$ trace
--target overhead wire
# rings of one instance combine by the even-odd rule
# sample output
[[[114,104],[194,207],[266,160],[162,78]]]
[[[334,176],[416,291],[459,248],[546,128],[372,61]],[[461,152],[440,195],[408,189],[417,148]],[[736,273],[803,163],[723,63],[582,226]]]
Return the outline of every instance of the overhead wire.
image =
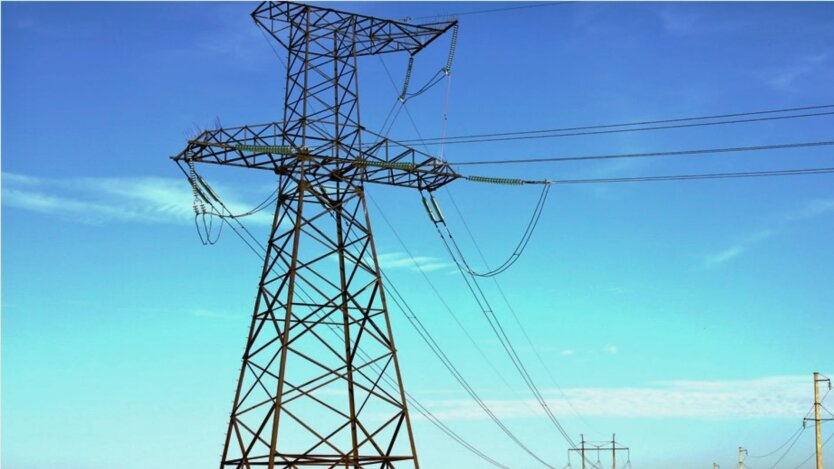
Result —
[[[464,326],[458,316],[445,300],[427,274],[387,216],[375,199],[369,194],[365,194],[374,206],[384,222],[406,254],[410,259],[415,268],[421,275],[435,296],[440,302],[463,334],[485,362],[508,389],[519,397],[514,389],[499,370],[494,363],[484,351],[470,333],[468,328]]]
[[[448,143],[470,143],[482,141],[494,141],[573,136],[669,129],[769,121],[810,117],[818,117],[832,115],[834,111],[808,113],[745,119],[732,119],[730,118],[757,116],[805,111],[815,111],[834,108],[834,104],[820,105],[730,113],[666,119],[660,119],[619,123],[517,131],[511,132],[497,132],[419,139],[404,139],[400,143],[435,143],[443,138]],[[731,119],[714,122],[694,122],[715,119]],[[635,128],[616,129],[620,127],[639,127]],[[656,124],[681,124],[660,126]],[[600,132],[580,132],[582,131],[602,131]]]
[[[549,408],[543,396],[521,360],[504,329],[491,307],[486,297],[477,282],[476,276],[472,274],[472,269],[464,270],[446,240],[436,222],[435,227],[440,235],[448,252],[455,261],[469,289],[494,333],[516,369],[552,423],[571,447],[576,447],[576,444]],[[452,243],[463,261],[462,254],[452,237]],[[420,137],[420,132],[415,122],[410,119],[416,133]],[[447,235],[451,238],[451,233],[446,226]],[[396,92],[396,85],[391,78],[392,85]],[[467,278],[467,274],[471,275],[471,281]],[[425,205],[427,199],[423,198]],[[405,102],[402,107],[407,107]],[[410,116],[406,108],[406,112]]]
[[[821,167],[817,168],[808,168],[762,171],[752,171],[717,173],[709,173],[674,175],[643,176],[635,177],[605,178],[570,179],[536,180],[526,180],[522,182],[525,184],[583,184],[616,183],[646,182],[669,181],[738,178],[769,177],[827,174],[834,173],[834,167]]]
[[[421,338],[429,347],[435,355],[476,403],[499,428],[518,446],[524,451],[539,462],[549,468],[554,468],[535,453],[503,423],[500,419],[477,393],[443,350],[390,279],[385,272],[381,271],[382,278],[385,282],[386,290],[392,293],[390,297],[393,302],[403,313]],[[346,240],[346,245],[354,245],[350,240],[350,234]],[[352,249],[359,249],[354,246]]]
[[[813,452],[802,462],[793,469],[799,469],[807,463],[813,458],[816,456],[816,452]],[[822,443],[821,446],[824,447],[826,446],[828,442],[834,438],[834,433],[833,433],[827,437]]]
[[[557,2],[537,2],[532,4],[498,8],[494,8],[478,10],[472,10],[460,12],[417,17],[411,18],[407,18],[407,20],[431,19],[440,18],[456,17],[472,15],[493,13],[535,8],[548,7],[573,3],[569,1],[559,1]]]
[[[797,429],[785,442],[771,452],[761,455],[752,455],[748,454],[749,458],[757,459],[761,459],[766,458],[772,456],[778,452],[791,442],[795,437],[805,429],[805,425],[800,425]]]
[[[781,462],[790,452],[806,429],[803,423],[802,429],[794,438],[779,458],[769,469],[774,469],[779,466]],[[813,410],[813,405],[806,414],[806,418]]]
[[[453,258],[469,290],[494,333],[511,362],[551,422],[571,447],[576,447],[575,443],[550,409],[541,392],[533,380],[520,357],[483,291],[478,283],[476,276],[472,275],[462,265],[463,260],[458,258],[461,254],[458,246],[452,239],[448,241],[441,231],[439,224],[434,224],[449,255]]]
[[[457,438],[453,437],[454,433],[449,431],[448,427],[442,426],[442,422],[435,418],[434,419],[430,418],[430,420],[437,425],[440,424],[439,427],[448,435],[454,439],[459,443],[464,444],[464,448],[465,447],[471,451],[474,450],[474,452],[484,459],[496,466],[501,467],[506,467],[496,462],[492,459],[484,455],[478,451],[470,445],[465,444],[465,440],[464,440],[458,436]],[[413,313],[413,310],[410,309],[404,299],[400,296],[398,292],[390,281],[386,277],[386,282],[389,286],[393,287],[393,291],[395,292],[395,296],[399,298],[403,305],[408,308],[408,311],[411,311],[411,315],[406,314],[406,316],[412,318],[416,321],[418,326],[423,326],[418,329],[420,330],[427,335],[425,336],[429,339],[427,343],[432,343],[436,344],[429,334],[428,336],[428,332],[419,320]],[[509,434],[508,428],[504,433],[508,433],[508,436],[524,449],[532,456],[547,467],[551,468],[554,467],[548,464],[543,460],[529,450],[518,438],[513,435]],[[243,239],[246,244],[263,260],[265,259],[250,245],[246,239],[235,230],[234,230],[237,235]],[[235,217],[230,217],[235,221],[242,226],[242,223]],[[224,210],[229,213],[231,213],[227,208],[223,205]],[[393,125],[393,120],[388,128],[388,132],[390,129]],[[254,239],[254,238],[248,230],[246,230],[250,237]],[[225,218],[221,218],[222,220],[231,225]],[[507,428],[503,424],[499,426],[503,429]],[[448,360],[443,363],[445,364],[447,363],[452,364]],[[218,197],[218,203],[222,204]],[[394,121],[396,118],[396,114],[394,114]],[[423,92],[426,90],[422,90],[418,94]],[[438,357],[446,355],[441,353],[442,354]],[[429,85],[434,87],[434,84]],[[450,62],[451,60],[451,54],[450,56]],[[441,352],[443,350],[438,350]],[[389,111],[389,115],[391,114]],[[395,298],[395,302],[397,301]],[[420,410],[418,407],[418,411]],[[412,120],[413,123],[413,117]],[[405,309],[402,310],[405,311]],[[384,66],[384,61],[383,64]],[[389,76],[390,78],[390,73]],[[404,106],[404,101],[403,104]]]
[[[560,394],[576,416],[582,418],[564,391],[558,383],[546,362],[541,355],[538,349],[534,344],[529,334],[517,314],[500,284],[497,278],[493,277],[493,281],[500,295],[526,340],[527,343],[536,356],[539,362],[552,382],[555,386]],[[489,269],[489,264],[483,252],[457,203],[448,188],[444,188],[446,193],[449,198],[469,237],[486,268]]]
[[[467,161],[448,162],[455,166],[482,165],[515,164],[586,161],[631,158],[678,156],[758,151],[829,146],[834,145],[834,141],[812,141],[810,142],[801,142],[763,145],[683,150],[633,153],[625,153],[573,156],[551,157],[542,157],[511,159]]]
[[[408,398],[410,403],[415,404],[416,409],[444,433],[471,452],[498,468],[508,468],[485,454],[452,430],[433,414],[415,398],[407,393]],[[265,262],[266,247],[262,245],[242,223],[236,217],[224,217],[220,219],[227,224],[235,233],[260,260]],[[304,290],[303,286],[297,284],[297,287],[303,295],[307,297],[308,301],[313,302],[311,295]],[[254,243],[241,234],[233,224],[229,220],[235,221]],[[224,211],[229,213],[228,209],[221,200],[215,201],[220,205],[220,209],[213,207],[219,212]],[[253,244],[261,248],[262,252],[257,251]],[[276,265],[273,265],[269,268],[274,271]],[[385,281],[390,285],[392,285],[389,279]],[[209,201],[210,206],[214,204]],[[188,176],[184,170],[183,172]]]

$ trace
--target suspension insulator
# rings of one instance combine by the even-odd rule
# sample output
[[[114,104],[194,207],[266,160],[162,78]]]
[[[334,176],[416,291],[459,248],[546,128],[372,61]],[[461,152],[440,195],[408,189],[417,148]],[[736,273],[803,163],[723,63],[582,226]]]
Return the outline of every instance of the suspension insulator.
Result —
[[[436,224],[438,221],[435,216],[429,204],[428,200],[424,197],[422,197],[422,201],[425,208],[432,222]]]
[[[398,99],[403,103],[405,102],[410,82],[413,66],[414,61],[414,57],[410,55],[404,82],[401,94]]]
[[[444,74],[448,76],[451,74],[451,69],[455,52],[457,39],[458,35],[459,24],[456,23],[453,28],[451,40],[449,53],[446,66],[443,70]]]
[[[435,209],[440,222],[445,222],[444,218],[437,201],[433,195],[431,197],[431,201],[434,208]]]

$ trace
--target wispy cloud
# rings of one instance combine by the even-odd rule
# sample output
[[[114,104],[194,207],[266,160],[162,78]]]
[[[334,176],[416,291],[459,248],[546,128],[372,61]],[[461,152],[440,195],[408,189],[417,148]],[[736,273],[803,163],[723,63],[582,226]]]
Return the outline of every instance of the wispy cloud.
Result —
[[[789,224],[822,215],[834,211],[834,199],[813,199],[792,210],[777,216],[772,227],[758,230],[742,238],[730,246],[704,255],[703,266],[709,268],[720,266],[740,256],[750,250],[757,244],[776,235],[785,229]]]
[[[822,53],[823,54],[811,55],[798,58],[796,62],[788,66],[769,71],[765,73],[766,80],[767,84],[776,89],[781,90],[787,90],[792,89],[797,80],[814,72],[826,62],[828,58],[828,54]]]
[[[84,223],[128,222],[151,223],[193,223],[192,192],[186,181],[182,179],[151,177],[105,177],[97,178],[85,177],[60,179],[54,178],[43,178],[13,173],[3,173],[3,204],[10,207],[46,214]],[[233,212],[244,212],[249,208],[233,196],[227,196],[225,202]],[[261,212],[250,217],[251,222],[257,224],[271,224],[271,214]],[[223,195],[232,191],[222,190]]]
[[[687,418],[706,419],[801,418],[808,409],[807,376],[770,376],[746,380],[693,380],[654,382],[635,387],[595,388],[563,388],[564,396],[559,390],[549,390],[545,393],[548,406],[557,415],[575,412],[582,416],[595,416],[641,418]],[[478,406],[465,399],[453,398],[449,399],[428,400],[423,402],[440,418],[451,420],[474,420],[487,418]],[[487,403],[500,418],[522,418],[543,416],[543,412],[536,402],[532,399],[489,399]]]
[[[452,263],[443,260],[435,257],[425,256],[414,256],[413,258],[402,252],[395,252],[391,253],[383,253],[378,255],[378,261],[381,268],[386,270],[399,269],[406,269],[415,271],[421,270],[425,272],[429,272],[438,270],[449,269],[452,267]]]
[[[575,354],[575,351],[572,349],[565,349],[560,352],[560,355],[565,356],[571,356]]]
[[[756,243],[763,241],[769,238],[774,234],[774,230],[767,229],[756,232],[743,238],[733,245],[727,248],[706,255],[704,261],[704,266],[708,268],[714,267],[725,263],[741,255]]]
[[[602,350],[606,353],[611,354],[616,354],[620,351],[619,350],[617,346],[612,344],[607,344],[609,345],[604,346]]]

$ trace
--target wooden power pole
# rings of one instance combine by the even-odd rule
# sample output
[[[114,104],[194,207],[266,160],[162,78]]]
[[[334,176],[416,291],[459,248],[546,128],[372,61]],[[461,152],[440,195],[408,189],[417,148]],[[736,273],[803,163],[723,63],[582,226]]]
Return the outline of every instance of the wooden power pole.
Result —
[[[819,385],[823,382],[828,382],[829,391],[831,388],[831,380],[817,372],[813,372],[814,388],[814,415],[813,419],[807,418],[803,420],[803,426],[805,421],[813,420],[815,427],[816,468],[817,469],[823,469],[822,448],[822,440],[821,423],[825,420],[834,420],[830,418],[822,418],[821,413],[822,408]]]
[[[743,447],[739,447],[738,450],[738,469],[744,469],[744,457],[748,454],[747,450],[742,448]]]

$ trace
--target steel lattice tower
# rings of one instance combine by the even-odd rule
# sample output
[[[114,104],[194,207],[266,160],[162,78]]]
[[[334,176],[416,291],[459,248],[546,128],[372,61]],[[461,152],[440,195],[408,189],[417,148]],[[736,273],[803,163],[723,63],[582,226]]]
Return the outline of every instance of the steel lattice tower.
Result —
[[[359,124],[358,57],[397,52],[413,55],[455,25],[455,21],[415,25],[287,2],[263,3],[252,13],[255,22],[283,46],[288,53],[284,117],[283,122],[204,131],[174,158],[178,163],[209,163],[275,171],[279,178],[278,198],[220,467],[403,467],[419,467],[364,194],[366,181],[432,191],[458,177],[448,166],[432,157],[369,132]]]

